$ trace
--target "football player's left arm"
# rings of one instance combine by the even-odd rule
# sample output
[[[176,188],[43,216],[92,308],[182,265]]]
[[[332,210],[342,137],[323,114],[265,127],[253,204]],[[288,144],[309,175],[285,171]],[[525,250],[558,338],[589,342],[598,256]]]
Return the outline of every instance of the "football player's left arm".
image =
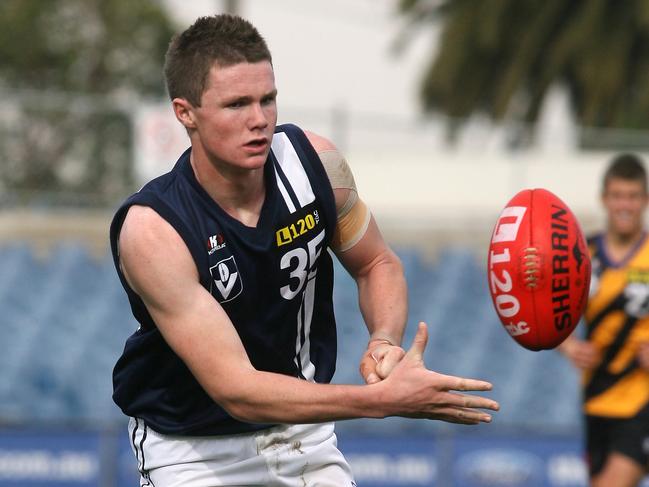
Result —
[[[326,139],[311,133],[306,135],[320,156],[333,188],[337,207],[338,219],[332,247],[337,257],[357,283],[359,294],[359,306],[370,335],[367,347],[360,364],[360,371],[366,383],[375,383],[385,378],[405,354],[401,344],[407,318],[407,285],[400,260],[385,242],[377,225],[368,208],[358,196],[352,174],[345,160],[332,143]]]
[[[363,355],[360,365],[360,372],[367,383],[377,382],[385,378],[403,357],[405,353],[401,346],[401,342],[407,319],[407,288],[402,266],[399,259],[384,241],[372,216],[363,237],[352,247],[343,251],[334,249],[339,260],[356,281],[359,293],[359,303],[362,315],[370,333],[367,349]]]

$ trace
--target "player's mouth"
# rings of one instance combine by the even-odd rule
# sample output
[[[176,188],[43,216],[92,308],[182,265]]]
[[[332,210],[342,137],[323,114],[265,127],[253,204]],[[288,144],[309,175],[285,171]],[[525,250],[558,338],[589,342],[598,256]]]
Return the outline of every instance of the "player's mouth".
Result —
[[[269,139],[265,137],[256,138],[251,140],[244,144],[244,148],[247,152],[255,154],[259,153],[263,153],[268,148],[269,144]]]
[[[636,219],[636,215],[632,212],[626,211],[619,211],[615,213],[615,216],[618,221],[625,222],[631,222],[635,220]]]

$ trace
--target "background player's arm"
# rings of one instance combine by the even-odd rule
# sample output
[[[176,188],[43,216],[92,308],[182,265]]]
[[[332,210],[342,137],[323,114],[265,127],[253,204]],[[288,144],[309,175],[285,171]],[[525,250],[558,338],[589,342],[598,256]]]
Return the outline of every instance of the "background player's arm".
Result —
[[[586,370],[595,368],[600,363],[600,355],[596,347],[588,341],[577,338],[573,335],[570,335],[558,348],[558,350],[571,361],[573,365],[579,369]]]
[[[357,283],[359,294],[359,306],[370,335],[367,349],[361,360],[360,371],[366,382],[373,383],[385,378],[406,352],[400,347],[407,318],[407,288],[402,266],[398,257],[385,242],[377,225],[369,210],[357,195],[353,177],[346,162],[333,143],[327,139],[307,131],[309,140],[319,154],[333,187],[338,215],[338,223],[332,247],[338,258]]]
[[[491,386],[485,382],[440,375],[425,369],[421,358],[425,342],[426,328],[422,328],[407,358],[400,362],[388,379],[370,386],[353,386],[318,384],[279,374],[256,370],[251,363],[236,330],[221,306],[200,284],[197,269],[189,251],[176,231],[152,209],[135,206],[128,211],[119,238],[120,264],[128,283],[142,299],[166,341],[185,363],[207,393],[234,417],[247,422],[291,423],[310,423],[360,417],[383,417],[393,415],[430,418],[470,424],[489,420],[489,416],[476,408],[496,409],[498,404],[489,399],[456,393],[451,390],[489,390]]]

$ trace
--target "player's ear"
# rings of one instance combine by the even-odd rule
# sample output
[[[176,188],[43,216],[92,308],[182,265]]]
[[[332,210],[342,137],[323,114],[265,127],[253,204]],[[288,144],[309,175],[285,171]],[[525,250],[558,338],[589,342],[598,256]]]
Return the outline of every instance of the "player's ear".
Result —
[[[174,98],[172,101],[172,106],[176,117],[179,122],[187,129],[192,129],[196,128],[194,109],[193,105],[187,100],[183,98]]]

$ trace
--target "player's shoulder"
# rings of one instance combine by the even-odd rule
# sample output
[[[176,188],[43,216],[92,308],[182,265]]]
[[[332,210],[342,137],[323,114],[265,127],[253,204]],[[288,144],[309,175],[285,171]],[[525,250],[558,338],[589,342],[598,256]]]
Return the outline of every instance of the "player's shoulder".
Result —
[[[163,241],[166,245],[173,241],[179,237],[174,229],[159,213],[149,206],[139,205],[131,205],[126,212],[119,237],[120,251],[127,247],[148,247],[153,249]]]
[[[157,223],[163,220],[161,216],[152,207],[144,205],[132,204],[127,211],[124,220],[126,222],[133,222],[135,225],[142,226],[142,228],[155,227]]]
[[[337,150],[336,146],[332,141],[327,138],[309,130],[303,130],[305,135],[311,144],[318,153],[328,151],[333,151]]]
[[[282,132],[302,136],[304,136],[314,149],[318,153],[337,150],[336,146],[332,141],[325,137],[310,130],[290,123],[287,123],[276,126],[275,133]]]

